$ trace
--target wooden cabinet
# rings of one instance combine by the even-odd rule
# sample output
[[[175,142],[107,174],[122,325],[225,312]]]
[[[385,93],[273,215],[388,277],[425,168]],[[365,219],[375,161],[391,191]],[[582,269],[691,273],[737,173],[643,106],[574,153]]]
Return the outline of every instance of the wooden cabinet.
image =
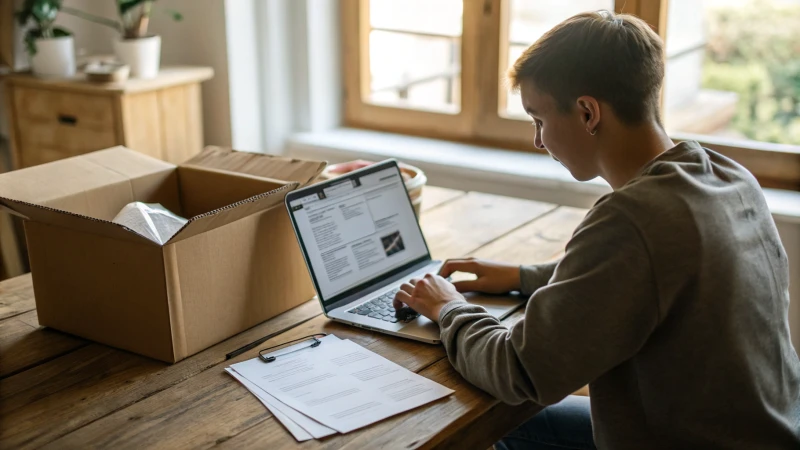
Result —
[[[172,163],[181,163],[198,153],[203,148],[200,83],[214,76],[212,69],[200,67],[166,67],[157,78],[149,80],[132,79],[124,83],[114,84],[91,83],[79,78],[66,80],[41,79],[28,75],[10,75],[5,78],[9,112],[11,119],[12,156],[15,168],[27,167],[118,145],[122,145]]]

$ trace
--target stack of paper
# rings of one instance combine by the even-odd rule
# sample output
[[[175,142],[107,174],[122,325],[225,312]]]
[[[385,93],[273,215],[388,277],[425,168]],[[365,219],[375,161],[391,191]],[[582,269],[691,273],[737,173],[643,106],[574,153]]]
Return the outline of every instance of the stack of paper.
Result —
[[[225,370],[253,393],[292,434],[299,441],[351,431],[449,395],[454,391],[414,373],[348,340],[341,340],[331,334],[320,339],[321,345],[311,348],[306,342],[279,350],[266,356],[278,356],[273,362],[267,363],[257,358],[233,365]]]

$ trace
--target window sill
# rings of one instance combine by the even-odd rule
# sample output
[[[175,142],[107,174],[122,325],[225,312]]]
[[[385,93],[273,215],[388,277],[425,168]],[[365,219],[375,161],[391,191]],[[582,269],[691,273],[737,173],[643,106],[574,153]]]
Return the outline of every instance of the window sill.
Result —
[[[454,189],[478,191],[524,198],[564,205],[587,208],[591,207],[598,198],[612,190],[604,180],[598,178],[587,182],[579,182],[573,179],[567,170],[556,161],[545,155],[511,151],[454,142],[352,128],[338,128],[331,131],[295,134],[288,141],[288,151],[292,156],[322,159],[337,162],[359,159],[377,160],[394,158],[418,167],[425,171],[430,184]],[[764,189],[768,204],[776,220],[784,222],[800,223],[800,192],[771,189]]]

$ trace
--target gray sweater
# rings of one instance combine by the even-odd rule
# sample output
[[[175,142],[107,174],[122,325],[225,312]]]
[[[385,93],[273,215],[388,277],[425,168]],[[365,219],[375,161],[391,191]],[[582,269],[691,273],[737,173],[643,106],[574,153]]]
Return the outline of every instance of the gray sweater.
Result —
[[[597,202],[573,234],[563,258],[555,263],[521,268],[522,292],[532,295],[526,306],[524,319],[507,329],[480,307],[461,302],[448,303],[440,313],[441,336],[451,363],[466,379],[502,401],[515,405],[529,400],[544,405],[555,403],[589,383],[595,440],[600,449],[689,448],[768,449],[800,449],[800,362],[792,345],[788,325],[788,261],[759,185],[748,171],[731,160],[692,142],[683,142],[647,164],[635,179]]]

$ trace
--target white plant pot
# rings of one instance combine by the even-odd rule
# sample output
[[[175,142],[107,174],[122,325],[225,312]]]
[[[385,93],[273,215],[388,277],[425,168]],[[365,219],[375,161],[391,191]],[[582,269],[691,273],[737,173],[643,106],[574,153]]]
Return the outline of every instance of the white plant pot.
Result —
[[[74,41],[72,36],[65,36],[56,38],[44,39],[37,39],[35,43],[37,51],[34,55],[31,55],[31,64],[33,73],[38,76],[45,77],[71,77],[75,75],[76,68],[74,46]]]
[[[155,78],[159,72],[161,51],[161,40],[160,36],[151,36],[146,38],[122,40],[118,40],[114,42],[115,52],[120,61],[130,66],[130,76],[133,78]]]

